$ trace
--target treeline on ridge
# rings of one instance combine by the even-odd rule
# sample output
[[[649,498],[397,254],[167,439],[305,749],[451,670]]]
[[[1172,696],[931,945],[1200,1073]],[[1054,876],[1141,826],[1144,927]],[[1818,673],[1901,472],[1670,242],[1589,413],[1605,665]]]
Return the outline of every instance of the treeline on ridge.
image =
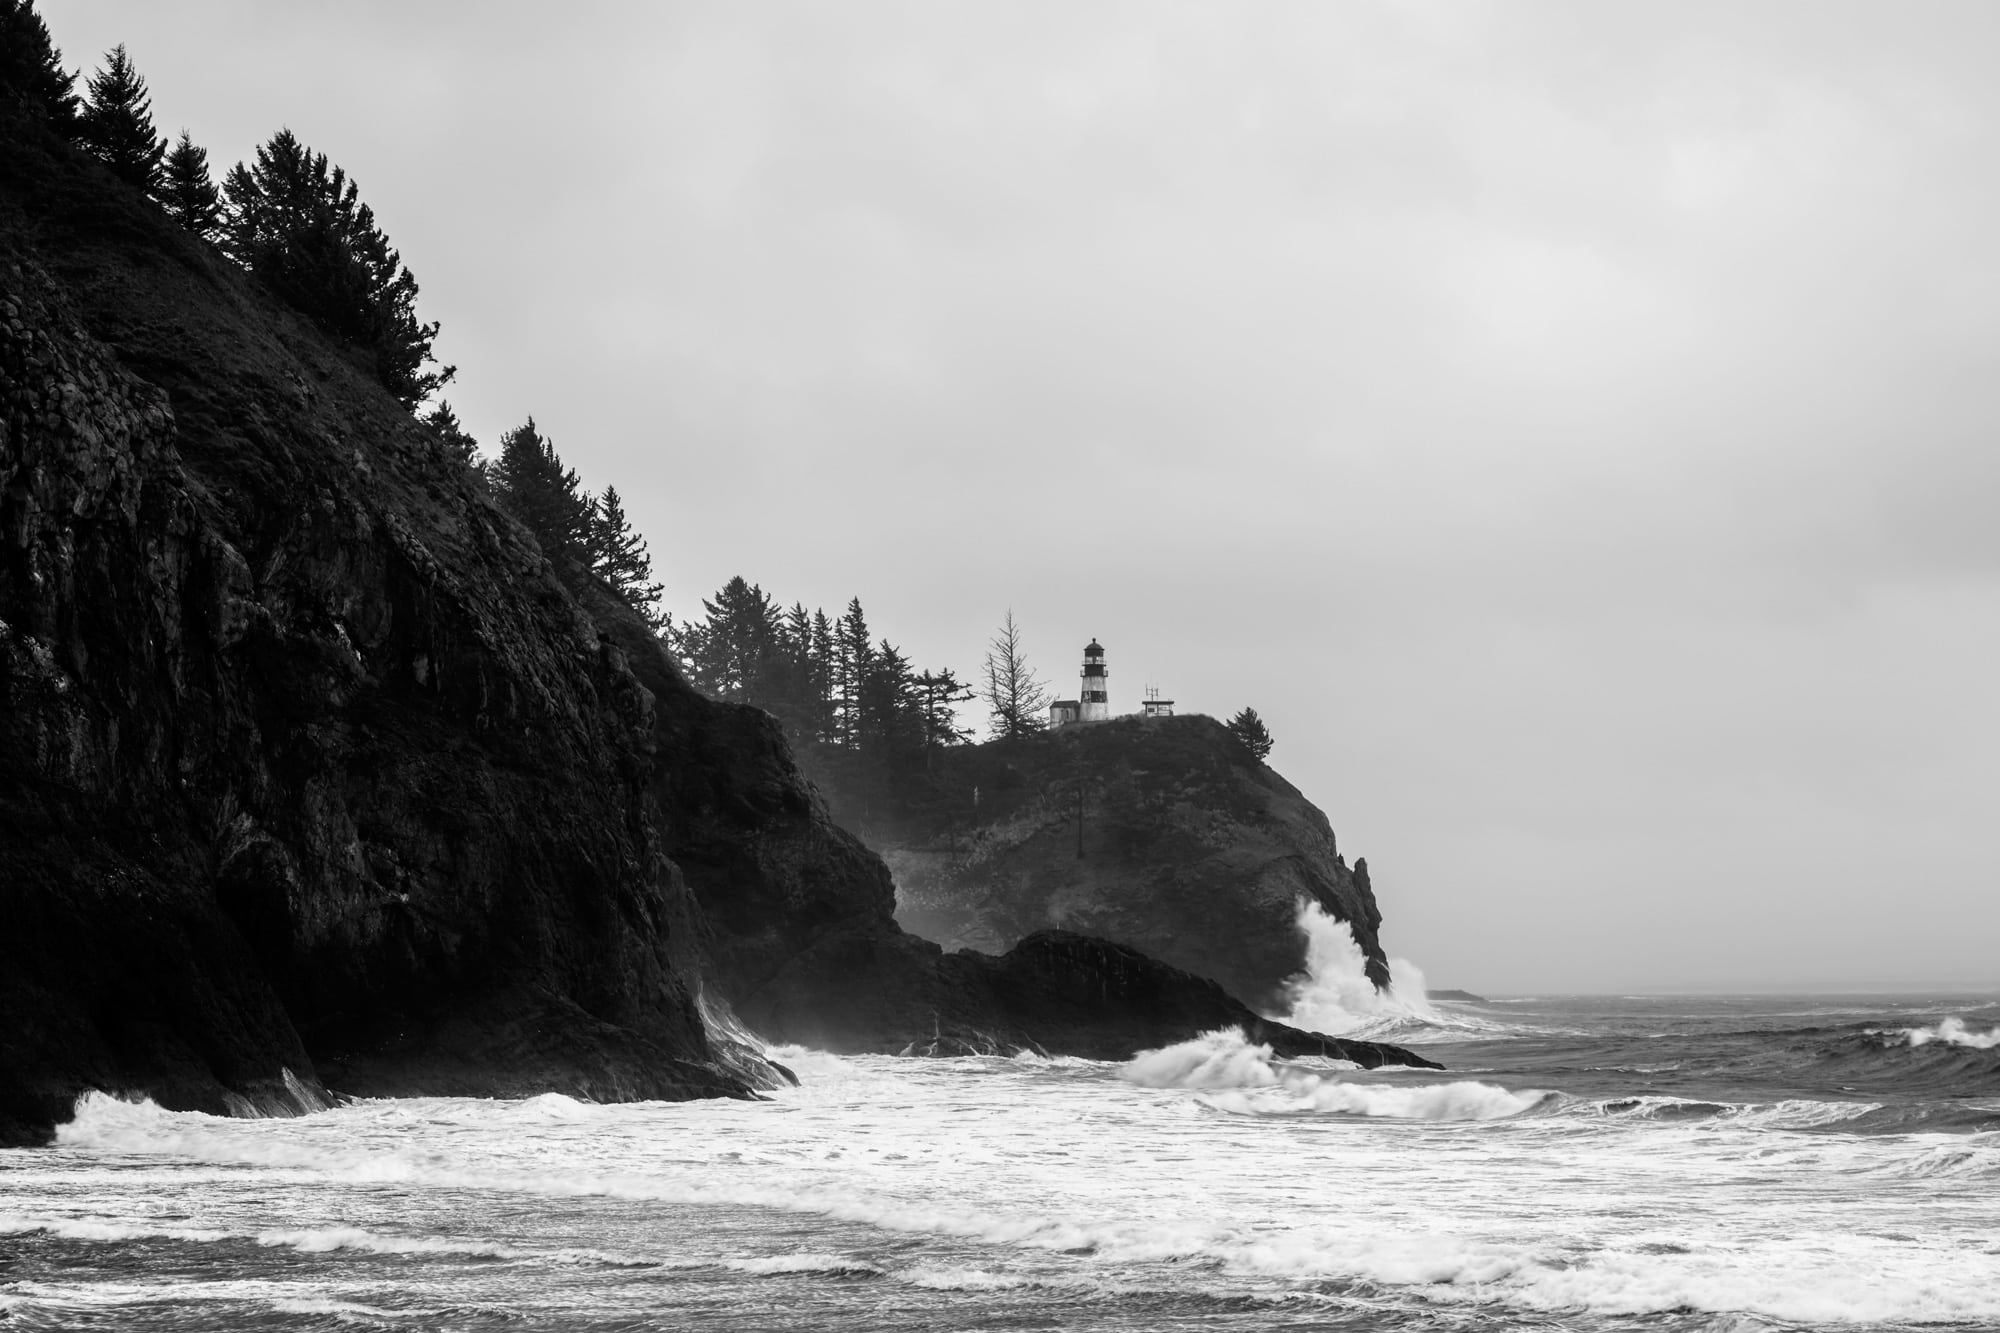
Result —
[[[454,377],[455,367],[438,365],[431,351],[439,326],[416,317],[417,283],[344,170],[284,128],[215,184],[206,153],[184,129],[171,146],[155,129],[150,91],[122,43],[111,50],[81,96],[32,0],[0,0],[0,107],[38,122],[98,158],[114,176],[159,206],[177,225],[225,255],[333,338],[365,355],[382,385],[413,413]],[[488,483],[497,501],[527,524],[562,577],[595,576],[658,625],[657,597],[645,542],[633,531],[615,486],[592,496],[531,420],[503,438],[499,458],[485,463],[448,402],[441,401],[418,417],[448,449]]]
[[[957,706],[974,698],[974,691],[950,669],[918,669],[898,646],[873,634],[858,596],[835,618],[797,601],[787,608],[738,575],[704,603],[701,618],[664,625],[663,637],[692,683],[712,696],[763,708],[781,722],[802,767],[834,804],[836,816],[864,819],[918,814],[947,797],[936,780],[935,752],[971,740],[972,731],[959,725]]]
[[[107,54],[105,66],[89,79],[81,99],[32,0],[0,0],[0,99],[96,156],[120,179],[146,195],[188,232],[210,243],[327,332],[368,359],[376,378],[410,410],[451,380],[456,368],[437,364],[432,349],[439,326],[416,317],[417,283],[345,172],[283,128],[256,151],[255,160],[229,169],[219,188],[210,174],[207,152],[184,131],[171,146],[155,129],[149,88],[121,43]]]

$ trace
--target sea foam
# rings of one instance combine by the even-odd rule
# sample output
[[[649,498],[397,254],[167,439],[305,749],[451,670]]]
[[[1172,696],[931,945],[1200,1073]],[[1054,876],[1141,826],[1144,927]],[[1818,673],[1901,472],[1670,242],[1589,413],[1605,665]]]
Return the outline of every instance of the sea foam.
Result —
[[[1142,1052],[1118,1071],[1122,1079],[1149,1088],[1188,1088],[1203,1093],[1206,1104],[1239,1114],[1277,1114],[1313,1111],[1374,1117],[1438,1120],[1484,1120],[1516,1115],[1540,1103],[1547,1094],[1537,1091],[1518,1093],[1493,1085],[1467,1081],[1399,1087],[1349,1082],[1276,1061],[1270,1045],[1249,1043],[1240,1029],[1226,1029],[1158,1050]]]
[[[2000,1048],[2000,1026],[1981,1034],[1969,1029],[1963,1019],[1956,1017],[1945,1017],[1933,1028],[1902,1029],[1901,1033],[1912,1048],[1937,1043],[1981,1050]]]

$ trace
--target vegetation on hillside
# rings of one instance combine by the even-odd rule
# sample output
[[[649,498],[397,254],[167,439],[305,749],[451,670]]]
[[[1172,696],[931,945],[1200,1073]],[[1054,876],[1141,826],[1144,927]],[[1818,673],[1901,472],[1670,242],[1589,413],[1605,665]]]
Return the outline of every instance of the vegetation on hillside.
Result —
[[[886,638],[876,639],[857,596],[836,619],[798,602],[787,608],[739,575],[703,603],[703,616],[667,626],[666,639],[692,682],[715,697],[754,705],[774,714],[783,725],[803,766],[837,804],[876,810],[922,807],[933,797],[936,751],[969,741],[971,732],[958,726],[957,707],[974,696],[952,670],[917,670],[904,652]]]
[[[456,368],[437,363],[432,350],[439,326],[416,317],[417,282],[344,171],[283,128],[256,151],[254,161],[233,166],[218,191],[208,171],[207,154],[184,132],[171,150],[154,126],[150,91],[122,43],[107,53],[105,66],[89,79],[82,103],[32,0],[0,0],[0,98],[100,158],[112,173],[161,207],[189,232],[211,243],[332,336],[367,356],[379,381],[412,411],[453,378]]]

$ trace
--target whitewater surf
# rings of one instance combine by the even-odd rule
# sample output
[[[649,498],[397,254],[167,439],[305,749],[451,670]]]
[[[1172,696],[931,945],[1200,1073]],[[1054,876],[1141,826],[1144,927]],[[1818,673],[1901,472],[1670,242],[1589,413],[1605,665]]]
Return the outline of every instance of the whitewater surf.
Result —
[[[1610,1330],[1992,1329],[2000,1320],[2000,997],[1496,997],[1493,1004],[1431,1004],[1414,987],[1378,997],[1337,973],[1355,964],[1327,930],[1317,967],[1295,986],[1295,1009],[1421,1041],[1449,1070],[1362,1070],[1328,1059],[1287,1060],[1229,1030],[1116,1063],[1023,1056],[925,1060],[777,1051],[802,1081],[764,1101],[592,1105],[553,1095],[515,1102],[445,1099],[362,1102],[292,1119],[225,1119],[90,1096],[51,1150],[0,1152],[0,1326],[30,1329],[930,1329],[952,1327]]]

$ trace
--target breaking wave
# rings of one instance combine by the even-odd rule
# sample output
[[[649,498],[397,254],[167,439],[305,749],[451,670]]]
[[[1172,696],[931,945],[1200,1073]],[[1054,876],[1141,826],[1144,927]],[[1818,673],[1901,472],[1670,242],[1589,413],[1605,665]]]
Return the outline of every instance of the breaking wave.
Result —
[[[1344,1081],[1276,1060],[1269,1045],[1248,1043],[1240,1029],[1226,1029],[1166,1048],[1141,1053],[1119,1070],[1121,1078],[1144,1087],[1196,1089],[1208,1106],[1239,1114],[1289,1114],[1316,1112],[1388,1118],[1434,1120],[1490,1120],[1516,1115],[1540,1104],[1549,1094],[1538,1091],[1518,1093],[1494,1085],[1465,1081],[1414,1086],[1388,1086]]]
[[[1286,983],[1287,1013],[1273,1016],[1295,1027],[1329,1035],[1409,1044],[1523,1035],[1536,1030],[1491,1020],[1458,1008],[1441,1012],[1430,1003],[1422,970],[1406,959],[1389,959],[1391,985],[1379,991],[1366,973],[1367,960],[1348,923],[1330,915],[1314,900],[1301,898],[1295,920],[1308,945],[1305,969]]]
[[[2000,1049],[2000,1025],[1983,1034],[1969,1029],[1963,1019],[1947,1016],[1932,1028],[1901,1029],[1910,1047],[1921,1047],[1934,1043],[1979,1050]]]

